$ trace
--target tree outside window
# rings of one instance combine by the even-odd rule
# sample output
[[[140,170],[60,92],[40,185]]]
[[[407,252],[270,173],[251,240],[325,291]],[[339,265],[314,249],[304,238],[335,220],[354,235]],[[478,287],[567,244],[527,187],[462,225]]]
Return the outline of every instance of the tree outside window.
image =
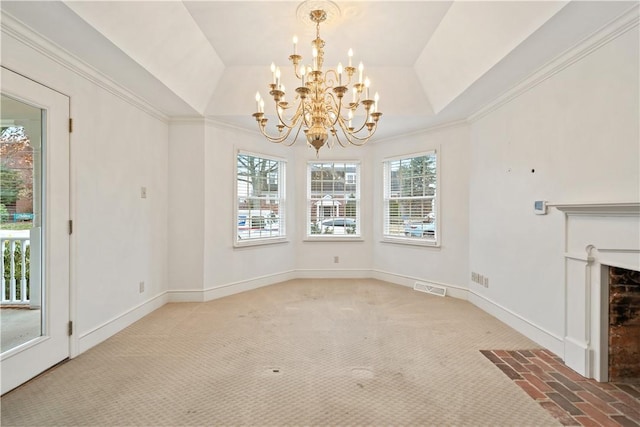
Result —
[[[435,151],[406,157],[390,159],[384,162],[384,180],[385,184],[384,193],[384,237],[387,239],[410,243],[436,244],[438,236],[437,216],[437,157]]]
[[[285,193],[284,184],[285,162],[279,159],[239,152],[237,156],[236,205],[236,244],[268,243],[269,241],[280,240],[285,237]]]

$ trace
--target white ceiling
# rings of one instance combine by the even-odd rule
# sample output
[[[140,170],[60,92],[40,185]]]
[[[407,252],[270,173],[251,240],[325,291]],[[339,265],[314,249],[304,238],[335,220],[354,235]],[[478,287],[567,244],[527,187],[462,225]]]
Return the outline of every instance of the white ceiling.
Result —
[[[383,138],[465,118],[503,93],[533,72],[631,8],[638,2],[619,1],[353,1],[337,3],[341,13],[320,26],[320,35],[325,41],[325,66],[334,67],[339,60],[346,66],[348,48],[354,49],[354,65],[362,61],[372,82],[372,90],[381,93],[380,109],[383,113],[377,137]],[[297,18],[298,2],[284,1],[12,1],[2,0],[2,12],[23,22],[169,116],[205,116],[237,126],[254,129],[255,91],[260,90],[265,97],[271,77],[269,66],[273,61],[283,69],[283,81],[289,92],[295,85],[288,57],[292,52],[292,35],[297,34],[300,40],[297,50],[309,62],[310,42],[315,34],[315,27]]]

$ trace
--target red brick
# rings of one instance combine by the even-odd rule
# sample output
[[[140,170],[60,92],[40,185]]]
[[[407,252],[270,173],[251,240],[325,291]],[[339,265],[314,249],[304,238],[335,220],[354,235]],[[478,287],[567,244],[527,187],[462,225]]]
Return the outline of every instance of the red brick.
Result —
[[[640,399],[640,391],[636,390],[635,388],[628,384],[616,384],[616,387],[625,392],[636,399]]]
[[[530,383],[528,381],[522,380],[515,380],[515,383],[519,385],[529,396],[536,400],[541,400],[546,399],[546,395],[545,394],[541,392]]]
[[[618,423],[601,412],[589,403],[580,402],[575,404],[578,408],[591,417],[596,421],[605,427],[619,427]]]
[[[564,375],[558,372],[550,372],[549,374],[559,382],[566,386],[569,390],[574,391],[582,390],[582,387],[575,382],[570,380]]]
[[[500,363],[502,363],[502,360],[493,353],[492,351],[488,350],[480,350],[480,352],[492,362],[495,364]]]
[[[555,403],[550,401],[544,401],[539,404],[544,408],[555,418],[565,426],[579,425],[576,420],[572,417],[564,410]]]
[[[544,371],[546,372],[555,371],[555,369],[538,358],[531,358],[530,360],[538,366]]]
[[[620,426],[625,427],[638,427],[638,424],[630,420],[626,417],[619,415],[615,415],[610,417],[620,425]]]
[[[545,372],[539,365],[533,364],[532,364],[524,366],[527,367],[531,372],[535,373],[538,378],[544,381],[553,381],[553,377],[552,377],[546,373]]]
[[[613,384],[612,383],[598,382],[594,380],[590,380],[588,381],[601,389],[606,390],[617,390],[617,387]]]
[[[550,356],[543,350],[539,349],[537,350],[533,350],[533,352],[537,357],[550,364],[555,364],[559,362],[552,357],[554,356]]]
[[[628,405],[632,408],[639,408],[640,402],[632,397],[626,393],[621,391],[611,391],[609,394],[614,397],[618,400]]]
[[[636,408],[631,407],[624,403],[620,402],[614,402],[610,405],[618,410],[618,411],[634,421],[640,423],[640,408],[636,407]]]
[[[510,357],[506,350],[493,350],[493,353],[502,358],[506,357]]]
[[[535,355],[529,350],[518,350],[518,352],[522,355],[527,358],[535,357]]]
[[[583,412],[576,406],[560,394],[558,393],[547,393],[547,396],[557,404],[563,409],[572,415],[583,415]],[[581,401],[576,403],[582,403]]]
[[[594,382],[590,381],[586,381],[581,383],[584,389],[588,390],[601,399],[606,402],[610,402],[617,401],[618,399],[600,388],[596,386]]]
[[[579,422],[582,426],[589,427],[601,427],[601,424],[598,423],[590,417],[586,416],[574,416],[575,420]]]
[[[504,357],[503,360],[507,363],[517,372],[527,372],[530,371],[526,368],[525,368],[518,362],[514,359],[510,357]]]
[[[554,365],[554,368],[558,371],[565,375],[565,376],[571,380],[576,381],[584,381],[585,377],[582,376],[565,365],[563,365],[557,364],[559,365]]]
[[[542,392],[553,392],[554,390],[550,387],[543,381],[535,375],[530,373],[522,373],[521,375],[539,390]]]
[[[529,360],[517,351],[508,351],[509,355],[515,359],[517,361],[522,364],[526,364],[530,363]]]
[[[580,402],[583,400],[582,399],[560,383],[553,381],[549,381],[551,382],[547,382],[547,384],[564,397],[571,402]]]
[[[515,371],[509,366],[503,363],[499,363],[494,365],[498,367],[498,368],[502,370],[509,378],[514,380],[517,379],[522,379],[522,377]]]
[[[617,413],[617,410],[612,407],[604,401],[592,393],[588,391],[577,391],[577,395],[586,401],[592,404],[598,409],[604,413],[609,415]]]

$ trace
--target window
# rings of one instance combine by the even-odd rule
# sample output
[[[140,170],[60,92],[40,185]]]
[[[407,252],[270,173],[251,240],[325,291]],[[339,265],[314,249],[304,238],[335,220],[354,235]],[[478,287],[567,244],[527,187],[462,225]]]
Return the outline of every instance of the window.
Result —
[[[285,240],[285,190],[284,186],[285,164],[283,160],[239,152],[237,156],[236,205],[236,234],[235,241],[237,246],[251,244],[269,243]]]
[[[347,238],[360,237],[360,164],[356,162],[309,162],[308,167],[308,177],[307,236],[315,238]]]
[[[437,216],[437,159],[435,150],[410,157],[389,159],[384,162],[384,240],[415,244],[436,245],[438,237]]]

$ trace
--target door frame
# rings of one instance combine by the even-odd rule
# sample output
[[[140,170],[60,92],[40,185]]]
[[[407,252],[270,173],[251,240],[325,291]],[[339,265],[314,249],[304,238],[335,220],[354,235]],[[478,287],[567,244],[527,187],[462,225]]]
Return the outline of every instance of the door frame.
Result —
[[[44,162],[42,168],[43,183],[42,208],[44,214],[41,240],[43,245],[42,276],[43,280],[42,301],[42,314],[45,320],[41,336],[2,354],[2,379],[0,393],[4,394],[62,361],[74,356],[71,351],[76,349],[75,336],[68,333],[72,321],[71,238],[68,227],[71,216],[71,154],[69,125],[70,109],[70,100],[69,96],[1,65],[2,81],[2,93],[27,104],[46,110],[43,137]],[[65,250],[53,251],[57,246],[63,246]],[[33,368],[28,370],[20,369],[26,364]]]

